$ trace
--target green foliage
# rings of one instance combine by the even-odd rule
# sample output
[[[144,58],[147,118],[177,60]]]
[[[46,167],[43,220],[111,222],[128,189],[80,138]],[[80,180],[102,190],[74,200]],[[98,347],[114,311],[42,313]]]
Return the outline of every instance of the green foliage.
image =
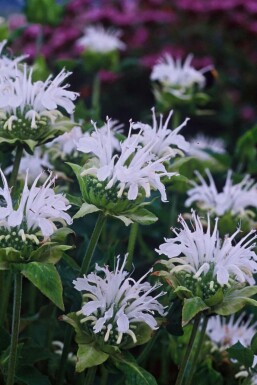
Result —
[[[230,358],[232,358],[238,360],[240,363],[241,364],[248,368],[252,366],[254,357],[254,354],[252,350],[244,346],[239,342],[237,342],[237,343],[228,348],[227,350],[229,354]]]
[[[57,4],[55,0],[26,0],[25,11],[28,21],[33,23],[37,23],[45,25],[56,25],[60,22],[62,15],[63,11],[63,7],[61,5]]]

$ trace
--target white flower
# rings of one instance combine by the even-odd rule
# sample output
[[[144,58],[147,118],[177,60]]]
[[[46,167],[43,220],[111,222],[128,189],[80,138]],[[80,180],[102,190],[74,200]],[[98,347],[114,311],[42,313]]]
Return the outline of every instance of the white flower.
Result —
[[[78,41],[81,46],[91,51],[99,53],[103,53],[103,54],[118,50],[123,50],[127,46],[118,38],[122,35],[120,30],[106,29],[103,26],[99,25],[97,26],[90,26],[85,29],[84,34]]]
[[[12,199],[7,182],[2,170],[0,170],[3,183],[3,188],[0,188],[1,203],[0,212],[0,228],[10,231],[14,228],[18,231],[18,235],[25,241],[26,241],[27,236],[30,240],[31,236],[36,240],[35,234],[40,230],[43,236],[47,238],[53,234],[57,229],[55,222],[61,223],[63,225],[72,224],[72,219],[66,212],[70,207],[68,200],[61,194],[56,194],[51,187],[53,184],[56,178],[51,178],[52,174],[50,175],[41,187],[36,187],[41,175],[40,173],[29,190],[28,185],[28,174],[26,175],[24,187],[21,195],[17,209],[14,208]]]
[[[153,121],[152,126],[138,122],[133,124],[133,128],[137,129],[137,128],[141,129],[142,143],[146,145],[154,142],[154,146],[152,147],[151,151],[159,157],[169,155],[170,158],[179,155],[183,155],[183,151],[188,151],[189,147],[189,144],[181,134],[178,134],[181,129],[187,124],[188,118],[180,125],[174,130],[168,129],[168,125],[173,112],[171,110],[164,124],[163,123],[163,114],[160,115],[160,119],[159,126],[157,121],[154,108],[152,108],[152,119]]]
[[[164,86],[166,91],[169,92],[178,98],[185,99],[189,99],[192,97],[188,92],[192,91],[193,86],[197,85],[199,89],[204,88],[205,84],[205,78],[201,70],[199,71],[190,65],[193,58],[193,55],[188,55],[183,65],[180,59],[174,60],[170,54],[166,53],[154,66],[150,78],[154,81],[158,81]]]
[[[69,132],[65,132],[64,134],[59,136],[52,141],[47,147],[51,148],[55,148],[56,146],[57,153],[57,157],[60,153],[61,158],[65,158],[65,156],[74,154],[77,150],[77,146],[79,141],[84,135],[80,126],[74,126]],[[55,145],[54,147],[52,146]]]
[[[21,73],[17,70],[17,76],[13,77],[3,76],[0,75],[0,111],[2,119],[7,119],[4,124],[3,128],[11,131],[14,122],[18,121],[21,116],[31,122],[31,128],[37,128],[38,122],[41,123],[41,117],[47,117],[53,124],[57,117],[62,115],[58,108],[59,107],[63,108],[67,113],[71,114],[75,107],[73,102],[76,98],[78,94],[74,92],[66,90],[69,84],[61,85],[64,81],[71,73],[65,71],[64,69],[54,78],[50,75],[45,82],[39,81],[33,82],[32,77],[33,69],[27,70],[29,69],[24,65]]]
[[[210,153],[210,152],[214,154],[224,154],[226,150],[225,149],[225,145],[224,141],[220,138],[211,138],[204,135],[200,133],[201,134],[197,134],[195,138],[192,138],[188,140],[189,144],[189,147],[187,153],[188,156],[193,156],[199,159],[204,160],[213,160],[213,158]]]
[[[24,179],[27,173],[27,170],[29,170],[28,177],[28,181],[29,183],[33,182],[38,175],[41,174],[41,179],[44,179],[48,176],[42,172],[44,171],[51,170],[53,167],[49,161],[48,154],[47,152],[43,152],[41,148],[40,147],[36,147],[34,151],[33,155],[26,153],[25,154],[21,159],[18,176]],[[5,171],[7,175],[11,173],[13,168],[13,166],[9,166]]]
[[[106,189],[111,189],[114,185],[118,186],[118,197],[121,197],[124,192],[127,192],[127,198],[130,200],[135,200],[140,192],[140,188],[144,190],[146,197],[150,197],[151,188],[158,190],[161,194],[162,201],[166,201],[166,196],[165,187],[161,181],[161,177],[165,176],[170,177],[178,174],[167,172],[163,163],[170,157],[166,155],[158,160],[152,152],[155,142],[154,140],[145,146],[140,145],[141,141],[140,133],[137,135],[130,135],[133,125],[132,121],[131,123],[128,137],[119,145],[121,149],[120,154],[113,154],[112,137],[110,126],[110,120],[107,120],[106,129],[99,131],[95,125],[95,132],[91,134],[90,138],[84,138],[79,141],[78,150],[87,153],[92,153],[95,157],[95,162],[92,161],[91,167],[84,170],[81,175],[95,175],[101,181],[107,181]]]
[[[201,184],[197,184],[196,182],[190,182],[195,186],[186,193],[190,196],[185,203],[186,206],[191,206],[192,202],[197,202],[200,207],[206,210],[210,210],[218,215],[223,215],[227,212],[231,212],[233,215],[240,214],[244,214],[247,207],[257,207],[257,185],[253,179],[248,175],[245,176],[242,181],[236,184],[233,184],[232,179],[232,171],[228,170],[226,181],[224,186],[222,192],[218,192],[214,181],[210,171],[207,169],[205,170],[209,180],[209,184],[205,181],[199,172],[195,171]]]
[[[18,64],[28,56],[26,55],[21,56],[12,59],[8,57],[2,53],[4,48],[7,43],[7,40],[3,40],[0,44],[0,76],[8,76],[16,77],[19,72],[17,65]]]
[[[229,321],[224,317],[218,316],[211,317],[208,322],[208,324],[206,332],[209,337],[213,343],[217,346],[220,351],[225,350],[239,341],[243,345],[249,348],[252,338],[257,331],[257,322],[252,322],[253,317],[248,315],[245,313],[241,313],[241,315],[235,319],[234,315],[230,316]]]
[[[250,284],[254,284],[253,273],[257,272],[257,256],[253,250],[255,246],[253,242],[257,236],[254,230],[251,231],[236,244],[233,244],[235,237],[240,232],[240,228],[230,236],[225,237],[223,241],[219,238],[218,227],[218,218],[216,218],[212,235],[209,215],[208,214],[207,228],[205,232],[200,219],[193,210],[192,213],[192,231],[180,214],[178,221],[182,224],[182,229],[173,229],[175,236],[174,238],[166,239],[164,244],[160,245],[158,253],[167,255],[177,265],[172,268],[171,273],[182,271],[190,272],[196,278],[203,276],[210,271],[213,277],[221,286],[228,285],[230,280],[235,280],[241,283],[246,282]]]
[[[165,316],[164,308],[156,299],[165,293],[161,292],[154,297],[150,294],[159,287],[159,284],[152,286],[147,282],[142,282],[148,273],[137,281],[128,276],[128,272],[124,271],[126,261],[126,257],[121,267],[118,256],[116,270],[111,272],[107,266],[103,267],[96,265],[96,271],[88,275],[73,281],[76,290],[83,292],[83,298],[88,300],[78,313],[86,317],[81,320],[82,323],[87,322],[92,325],[94,334],[103,333],[105,342],[120,344],[125,333],[132,338],[135,344],[137,341],[135,333],[138,323],[145,323],[153,330],[158,328],[154,314],[158,313]]]

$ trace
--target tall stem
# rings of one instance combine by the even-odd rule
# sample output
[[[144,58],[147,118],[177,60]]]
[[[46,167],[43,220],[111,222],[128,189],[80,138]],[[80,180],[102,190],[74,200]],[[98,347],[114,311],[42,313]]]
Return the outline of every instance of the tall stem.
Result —
[[[207,326],[208,320],[207,316],[205,314],[203,317],[203,322],[199,338],[197,345],[190,368],[190,372],[187,380],[186,381],[186,385],[190,385],[191,384],[196,367],[200,351],[204,340]]]
[[[183,384],[183,380],[185,375],[188,362],[191,351],[193,347],[199,324],[201,316],[201,313],[200,313],[196,315],[194,322],[193,327],[188,345],[182,362],[178,375],[175,385],[181,385]]]
[[[91,237],[84,257],[82,263],[82,265],[80,271],[80,275],[87,274],[87,273],[89,269],[94,252],[97,244],[106,219],[105,215],[101,212],[100,212]]]
[[[89,242],[87,248],[85,255],[83,259],[79,275],[87,274],[89,269],[94,252],[100,236],[106,219],[105,215],[101,212],[100,212],[91,237]],[[58,372],[57,381],[58,385],[62,385],[64,380],[66,363],[73,334],[73,330],[70,326],[66,325],[66,328],[64,340],[64,344]],[[74,307],[72,305],[71,311],[74,311]]]
[[[13,188],[14,189],[16,185],[18,173],[22,156],[23,152],[23,146],[20,144],[17,146],[15,158],[13,166],[13,168],[9,183],[9,186]]]
[[[126,267],[128,270],[129,271],[131,270],[132,266],[134,252],[137,235],[138,231],[138,227],[139,227],[138,223],[133,223],[131,226],[129,238],[128,245],[128,251],[127,249],[128,254],[127,258]]]
[[[93,385],[95,377],[97,366],[92,366],[94,367],[89,368],[87,371],[85,380],[84,385]]]
[[[12,326],[11,343],[9,360],[8,367],[7,381],[6,385],[13,385],[14,383],[15,373],[17,354],[18,340],[20,321],[21,300],[22,296],[22,276],[18,271],[14,276],[14,292],[13,311]]]

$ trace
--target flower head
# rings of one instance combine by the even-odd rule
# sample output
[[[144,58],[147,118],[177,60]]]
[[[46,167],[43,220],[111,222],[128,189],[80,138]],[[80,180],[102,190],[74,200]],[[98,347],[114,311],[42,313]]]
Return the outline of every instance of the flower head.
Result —
[[[73,155],[77,155],[77,146],[79,141],[83,136],[84,135],[80,126],[74,126],[69,132],[65,132],[64,134],[59,136],[55,138],[53,142],[51,142],[51,146],[49,146],[50,150],[53,149],[55,154],[56,154],[55,157],[59,157],[59,156],[63,159],[68,156]]]
[[[191,62],[193,57],[192,55],[188,55],[183,65],[180,59],[174,60],[170,54],[166,53],[166,55],[158,61],[156,65],[153,68],[151,75],[151,80],[160,82],[166,92],[169,92],[177,98],[186,100],[191,98],[193,90],[193,87],[197,86],[201,90],[205,85],[205,78],[202,72],[197,70],[191,66]]]
[[[7,44],[7,40],[3,40],[0,44],[0,76],[13,76],[13,77],[17,76],[17,73],[19,73],[17,65],[27,57],[27,55],[25,55],[15,58],[10,58],[2,53],[6,44]]]
[[[170,177],[177,174],[167,172],[163,162],[169,158],[169,154],[158,159],[152,151],[155,144],[154,139],[145,146],[141,146],[141,134],[131,135],[133,124],[131,123],[129,134],[127,138],[120,144],[120,154],[114,154],[112,145],[113,137],[110,127],[110,120],[108,120],[105,129],[98,130],[94,123],[95,132],[91,134],[90,138],[85,137],[79,141],[78,150],[87,153],[92,153],[94,156],[85,168],[81,175],[94,175],[100,182],[104,181],[106,183],[105,188],[107,190],[114,188],[116,189],[116,196],[119,198],[126,193],[128,200],[135,200],[143,191],[146,197],[150,197],[151,188],[160,191],[162,200],[166,202],[166,196],[165,187],[161,181],[161,177],[166,176]]]
[[[173,112],[171,110],[164,124],[163,123],[163,115],[160,115],[160,119],[159,126],[156,117],[155,110],[156,109],[152,108],[152,119],[153,121],[152,126],[140,122],[133,124],[133,128],[137,129],[138,128],[141,130],[142,142],[144,146],[150,143],[155,143],[151,150],[156,156],[160,158],[163,156],[169,155],[170,158],[179,155],[183,155],[183,151],[187,152],[189,148],[189,144],[181,134],[179,134],[180,130],[187,124],[188,118],[180,125],[174,130],[168,129],[168,125]]]
[[[212,176],[209,170],[207,168],[206,173],[209,180],[209,184],[206,182],[198,171],[194,171],[198,177],[200,184],[193,182],[192,183],[194,187],[188,190],[188,198],[185,203],[186,206],[191,206],[192,202],[197,202],[200,207],[206,210],[210,210],[219,216],[223,215],[227,212],[231,212],[232,215],[244,214],[247,207],[257,207],[257,184],[247,174],[240,183],[233,184],[232,179],[232,171],[228,170],[226,181],[222,192],[218,192]]]
[[[235,319],[234,314],[230,317],[228,323],[225,317],[216,316],[209,319],[207,328],[206,332],[212,342],[221,350],[225,350],[239,341],[243,345],[246,347],[249,347],[252,339],[257,330],[257,322],[252,322],[253,317],[245,314],[246,313],[241,313],[241,315]]]
[[[203,160],[213,160],[213,158],[210,153],[210,152],[214,154],[224,154],[225,152],[225,145],[224,141],[220,138],[211,138],[206,136],[202,134],[198,134],[193,138],[189,139],[189,145],[190,143],[187,153],[187,155],[196,157],[197,158]]]
[[[179,229],[172,229],[176,237],[165,240],[167,241],[159,247],[158,253],[167,255],[171,260],[172,265],[171,270],[171,274],[188,274],[188,278],[191,282],[191,277],[196,280],[200,279],[204,286],[207,282],[209,289],[205,295],[210,295],[210,292],[215,292],[217,288],[234,282],[254,284],[253,274],[257,271],[257,255],[253,250],[255,246],[254,240],[257,236],[254,231],[251,231],[236,244],[233,244],[236,236],[240,231],[240,229],[230,236],[225,237],[223,241],[219,238],[218,225],[218,218],[216,218],[214,228],[211,234],[211,227],[209,214],[207,218],[207,226],[206,231],[199,217],[193,210],[192,215],[192,231],[182,216],[180,215],[178,219],[182,227]]]
[[[24,187],[17,206],[14,203],[5,177],[2,171],[0,170],[3,186],[0,190],[1,201],[0,214],[0,245],[2,248],[7,247],[14,247],[21,251],[29,243],[36,245],[40,244],[39,237],[44,237],[44,240],[48,239],[57,229],[56,223],[64,225],[73,223],[70,215],[66,212],[70,207],[68,200],[61,194],[56,194],[51,186],[52,186],[56,178],[52,178],[52,173],[49,176],[41,187],[36,187],[41,175],[40,173],[29,190],[28,185],[28,172],[26,176]]]
[[[29,69],[24,65],[21,71],[16,68],[16,76],[5,76],[0,74],[0,134],[11,142],[18,140],[24,141],[28,140],[33,141],[37,144],[46,142],[50,133],[51,140],[54,134],[51,130],[64,131],[66,123],[62,113],[57,108],[61,108],[69,114],[73,112],[75,106],[73,102],[76,98],[78,94],[74,92],[67,90],[68,85],[61,85],[70,74],[63,69],[54,79],[50,75],[46,81],[38,81],[34,82],[32,79],[33,69]]]
[[[152,330],[157,329],[157,322],[154,315],[158,313],[163,316],[165,313],[165,308],[156,300],[165,293],[161,293],[153,296],[150,294],[159,287],[159,284],[152,286],[147,282],[142,282],[147,274],[137,281],[130,277],[128,272],[124,271],[126,261],[126,257],[121,265],[118,257],[115,271],[110,271],[108,266],[101,267],[96,264],[96,271],[88,275],[73,281],[75,289],[82,292],[85,302],[78,314],[82,316],[81,323],[85,323],[92,332],[97,335],[102,336],[105,342],[119,345],[122,341],[126,340],[126,336],[130,336],[135,344],[137,341],[136,335],[137,327],[141,322],[147,324]]]
[[[121,35],[121,31],[117,30],[110,29],[106,29],[100,25],[98,26],[90,26],[85,29],[84,34],[78,41],[78,44],[90,51],[97,53],[105,54],[113,51],[125,49],[125,45],[119,38]]]

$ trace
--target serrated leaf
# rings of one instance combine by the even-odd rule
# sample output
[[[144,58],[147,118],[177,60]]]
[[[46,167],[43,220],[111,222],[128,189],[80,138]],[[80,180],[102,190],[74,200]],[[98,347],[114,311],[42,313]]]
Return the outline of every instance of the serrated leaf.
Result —
[[[239,341],[226,350],[228,351],[230,357],[239,361],[239,363],[247,367],[251,367],[253,363],[254,355],[251,349],[244,347]]]
[[[199,313],[205,310],[210,309],[200,297],[192,297],[194,298],[184,299],[184,302],[182,312],[182,326],[185,326],[190,321]]]
[[[122,359],[116,360],[115,363],[116,367],[124,373],[125,377],[125,384],[128,385],[157,385],[156,379],[147,371],[141,367],[137,365],[137,363],[122,356]]]
[[[225,292],[223,301],[221,304],[214,307],[213,310],[216,314],[222,315],[226,316],[227,315],[233,314],[240,310],[246,305],[250,305],[257,306],[257,301],[249,297],[253,296],[253,295],[257,294],[257,286],[247,286],[242,289],[234,290],[232,289]]]
[[[15,268],[19,270],[22,274],[48,298],[58,307],[62,310],[64,310],[64,306],[62,296],[62,285],[60,277],[54,265],[52,264],[47,264],[35,262],[32,262],[27,264],[15,264]]]
[[[79,210],[73,217],[73,219],[75,219],[83,217],[87,215],[95,212],[100,211],[100,209],[94,205],[86,202],[84,203],[83,203]]]
[[[96,366],[101,364],[107,360],[109,356],[110,355],[106,353],[95,348],[94,343],[90,343],[92,344],[85,344],[79,345],[77,355],[76,371],[78,372],[82,372],[86,369],[91,367]]]

